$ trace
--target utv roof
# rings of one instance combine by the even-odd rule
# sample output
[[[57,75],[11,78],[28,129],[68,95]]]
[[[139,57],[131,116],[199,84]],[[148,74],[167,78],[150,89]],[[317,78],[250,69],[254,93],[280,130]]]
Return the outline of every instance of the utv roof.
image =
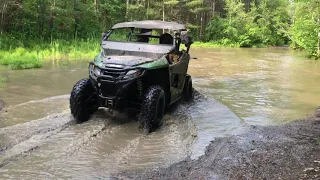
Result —
[[[171,22],[156,20],[147,20],[143,21],[140,21],[126,22],[115,24],[112,28],[112,29],[127,28],[137,28],[154,29],[162,29],[181,30],[186,30],[186,26],[184,24],[180,24],[175,22]]]

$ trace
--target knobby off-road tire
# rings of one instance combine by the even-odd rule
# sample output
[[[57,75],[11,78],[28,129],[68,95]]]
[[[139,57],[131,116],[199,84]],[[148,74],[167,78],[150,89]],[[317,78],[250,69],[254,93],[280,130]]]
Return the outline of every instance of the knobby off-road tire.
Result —
[[[75,84],[71,93],[70,100],[70,105],[71,113],[75,119],[76,123],[82,123],[89,120],[90,116],[91,115],[99,108],[97,95],[94,92],[94,90],[91,83],[88,79],[81,79]]]
[[[149,133],[154,131],[154,130],[162,125],[162,121],[164,116],[165,108],[165,94],[163,89],[159,86],[151,86],[147,91],[144,97],[144,99],[138,121],[139,123],[139,128],[143,130],[144,133]]]
[[[192,101],[193,96],[193,92],[192,79],[190,75],[186,75],[186,76],[183,92],[183,97],[184,101],[189,102],[191,99]]]

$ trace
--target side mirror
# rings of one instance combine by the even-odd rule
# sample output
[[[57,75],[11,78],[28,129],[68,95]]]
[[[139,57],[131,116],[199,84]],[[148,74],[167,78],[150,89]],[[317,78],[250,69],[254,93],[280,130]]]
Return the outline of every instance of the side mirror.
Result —
[[[180,36],[181,40],[182,43],[186,45],[186,47],[189,47],[193,42],[192,38],[188,33],[187,31],[182,31]]]

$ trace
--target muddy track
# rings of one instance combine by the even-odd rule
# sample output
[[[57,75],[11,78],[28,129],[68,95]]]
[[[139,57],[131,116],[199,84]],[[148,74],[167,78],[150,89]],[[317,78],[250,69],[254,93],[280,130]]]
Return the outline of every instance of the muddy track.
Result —
[[[58,124],[54,126],[50,123],[53,119],[57,119],[65,116],[67,114],[63,113],[61,114],[54,114],[47,117],[41,119],[28,122],[29,123],[20,124],[13,126],[8,127],[1,129],[0,134],[0,136],[4,136],[10,134],[15,135],[14,140],[13,138],[5,144],[2,144],[2,146],[0,149],[0,155],[3,155],[4,152],[9,149],[13,148],[14,146],[26,141],[36,135],[44,135],[45,139],[51,136],[60,132],[69,126],[72,122],[70,118],[64,122]],[[25,131],[25,129],[30,129],[33,128],[32,131]]]
[[[168,168],[164,168],[153,170],[142,171],[133,173],[124,173],[114,177],[114,179],[320,179],[320,109],[318,109],[315,114],[306,118],[281,126],[270,126],[266,127],[258,126],[252,126],[248,127],[246,133],[240,135],[222,138],[218,138],[212,142],[207,148],[205,155],[196,160],[187,159],[176,164],[172,165]]]
[[[16,125],[1,129],[0,136],[3,135],[12,133],[13,134],[19,134],[16,132],[21,132],[19,136],[15,137],[15,139],[0,149],[0,168],[12,162],[17,161],[30,155],[36,151],[40,151],[44,141],[50,140],[50,138],[60,133],[70,127],[70,125],[75,125],[75,123],[68,113],[63,113],[59,114],[54,114],[39,120],[35,120],[27,123],[21,124]],[[106,125],[102,124],[101,126],[88,134],[85,141],[80,144],[78,148],[82,146],[100,134],[106,129]],[[60,123],[58,123],[53,126],[51,122],[56,120],[60,120],[65,119]],[[24,129],[32,127],[38,127],[40,128],[35,128],[31,131],[24,131]],[[37,141],[35,144],[35,140]]]

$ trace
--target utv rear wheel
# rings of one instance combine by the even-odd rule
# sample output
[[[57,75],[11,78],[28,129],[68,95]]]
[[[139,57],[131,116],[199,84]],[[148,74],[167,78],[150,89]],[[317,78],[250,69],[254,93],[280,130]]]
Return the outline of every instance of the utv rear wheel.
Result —
[[[81,123],[89,120],[90,115],[92,115],[98,108],[98,98],[96,94],[95,95],[94,90],[91,83],[88,79],[81,79],[75,84],[71,93],[70,100],[70,105],[71,113],[75,119],[76,123]]]
[[[162,125],[162,120],[164,116],[165,106],[165,94],[163,89],[159,86],[151,86],[146,93],[144,99],[139,117],[139,125],[145,132],[149,133],[153,131]]]
[[[188,102],[189,101],[193,98],[193,92],[192,79],[190,75],[187,75],[185,81],[183,92],[183,99]]]

